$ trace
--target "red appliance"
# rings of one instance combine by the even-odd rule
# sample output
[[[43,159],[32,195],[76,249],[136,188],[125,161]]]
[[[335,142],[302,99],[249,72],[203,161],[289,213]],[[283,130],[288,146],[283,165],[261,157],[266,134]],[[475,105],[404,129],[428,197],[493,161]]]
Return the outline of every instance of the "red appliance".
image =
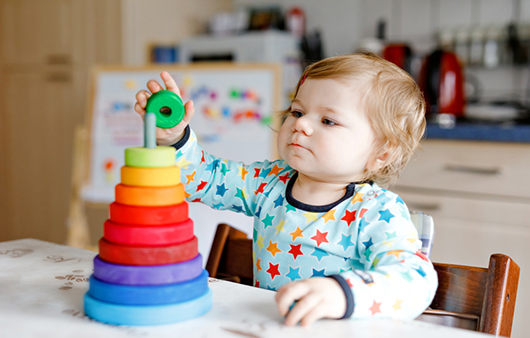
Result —
[[[412,50],[408,45],[404,44],[390,44],[384,47],[383,54],[383,58],[397,65],[406,71],[410,74],[411,70]]]
[[[465,108],[464,79],[463,69],[459,60],[455,53],[448,51],[440,50],[436,50],[426,57],[422,65],[419,78],[419,87],[423,90],[425,99],[427,103],[427,113],[431,115],[444,113],[451,114],[457,117],[463,117]]]

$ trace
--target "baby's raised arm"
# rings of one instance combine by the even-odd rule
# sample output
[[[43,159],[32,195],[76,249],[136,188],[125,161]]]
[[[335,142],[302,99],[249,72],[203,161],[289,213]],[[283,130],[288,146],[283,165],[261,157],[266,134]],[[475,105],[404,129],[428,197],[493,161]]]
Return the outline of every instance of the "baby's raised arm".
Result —
[[[167,129],[157,128],[156,133],[157,143],[158,145],[167,146],[177,143],[183,136],[185,130],[194,114],[194,108],[193,101],[190,100],[184,105],[185,113],[183,120],[179,124],[172,128]],[[147,99],[153,94],[164,89],[156,80],[151,80],[146,84],[149,91],[141,90],[136,94],[136,101],[134,108],[137,113],[143,118],[144,118],[146,112],[145,108],[147,103]],[[181,96],[180,91],[175,81],[168,72],[164,71],[160,75],[167,90],[174,92],[180,97]]]

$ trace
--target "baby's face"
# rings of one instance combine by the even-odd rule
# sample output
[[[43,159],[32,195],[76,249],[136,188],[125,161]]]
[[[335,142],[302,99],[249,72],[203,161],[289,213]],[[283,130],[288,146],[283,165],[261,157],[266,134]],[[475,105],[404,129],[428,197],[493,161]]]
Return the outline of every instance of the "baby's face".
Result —
[[[374,151],[375,135],[360,102],[360,95],[352,94],[356,92],[355,87],[344,81],[333,79],[307,79],[300,87],[296,97],[293,101],[291,107],[291,112],[281,127],[278,136],[278,150],[280,155],[290,166],[306,176],[320,181],[338,183],[348,183],[361,180],[364,169],[372,163],[372,155]]]

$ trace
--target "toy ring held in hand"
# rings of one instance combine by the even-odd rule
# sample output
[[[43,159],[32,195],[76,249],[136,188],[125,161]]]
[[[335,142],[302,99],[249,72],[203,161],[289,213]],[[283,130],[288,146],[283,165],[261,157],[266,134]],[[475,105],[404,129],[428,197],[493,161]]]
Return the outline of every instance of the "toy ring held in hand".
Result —
[[[173,92],[167,90],[163,90],[152,94],[147,101],[146,108],[146,113],[154,113],[156,116],[156,126],[164,129],[173,128],[181,122],[184,116],[184,106],[180,97]]]

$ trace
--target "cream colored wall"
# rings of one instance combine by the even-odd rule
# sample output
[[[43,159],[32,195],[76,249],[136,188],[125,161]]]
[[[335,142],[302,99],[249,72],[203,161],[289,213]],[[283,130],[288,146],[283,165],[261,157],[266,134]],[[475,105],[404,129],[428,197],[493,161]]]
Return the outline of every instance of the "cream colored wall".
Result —
[[[232,7],[232,0],[177,0],[122,0],[123,18],[122,24],[123,50],[123,63],[130,65],[139,65],[148,63],[148,47],[155,43],[170,43],[176,44],[187,37],[204,32],[206,23],[213,14],[220,11],[230,11]]]

